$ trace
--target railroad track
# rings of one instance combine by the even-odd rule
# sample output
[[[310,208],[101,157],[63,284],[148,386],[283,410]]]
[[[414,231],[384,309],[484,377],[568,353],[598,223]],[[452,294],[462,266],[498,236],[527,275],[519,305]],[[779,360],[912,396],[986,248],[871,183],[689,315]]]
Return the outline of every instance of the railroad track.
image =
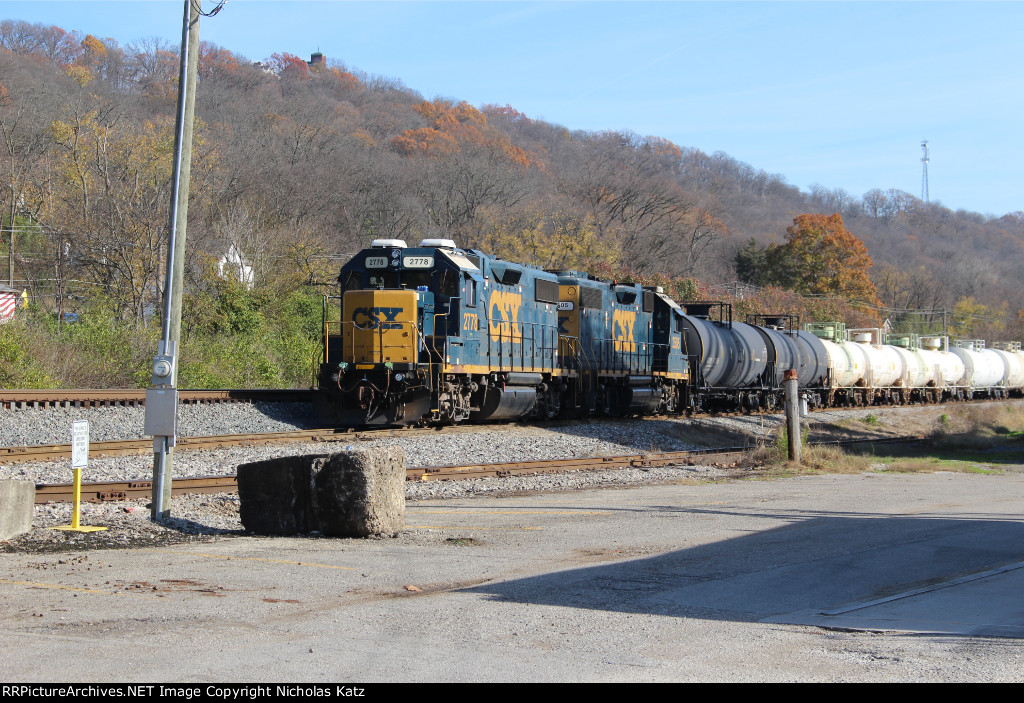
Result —
[[[393,429],[387,428],[370,431],[363,430],[329,429],[298,430],[275,433],[261,433],[177,438],[176,451],[196,449],[214,449],[246,445],[273,444],[293,442],[331,442],[356,441],[396,435],[407,436],[422,433],[438,433],[437,428],[409,428]],[[34,445],[11,447],[0,447],[0,464],[30,461],[52,461],[72,458],[72,444],[56,444],[52,445]],[[149,454],[153,453],[153,442],[150,437],[137,439],[90,442],[89,457]]]
[[[23,408],[145,406],[145,389],[60,389],[46,390],[24,389],[0,389],[0,407],[7,409]],[[311,402],[314,396],[314,390],[239,389],[195,390],[181,389],[179,393],[179,403],[186,404],[236,402]]]
[[[349,442],[400,436],[431,435],[487,432],[490,426],[484,425],[460,425],[417,427],[412,426],[367,428],[357,430],[349,428],[329,428],[267,433],[189,437],[177,437],[176,451],[196,449],[219,449],[233,446],[271,444],[294,442]],[[0,464],[19,463],[29,461],[54,461],[72,458],[72,444],[40,445],[0,447]],[[94,441],[89,444],[89,457],[150,454],[154,450],[151,437],[124,440]],[[574,424],[578,421],[556,421],[545,423],[546,428]],[[503,427],[525,426],[517,423],[506,423]]]
[[[750,451],[750,447],[730,447],[676,452],[655,452],[632,455],[585,457],[568,459],[428,467],[411,467],[406,470],[406,481],[434,481],[489,477],[506,477],[516,475],[585,470],[599,470],[716,463],[735,464]],[[151,498],[153,482],[145,480],[132,481],[83,483],[81,489],[81,501],[96,502]],[[172,495],[237,492],[237,478],[233,475],[173,479]],[[35,503],[58,502],[71,502],[73,489],[73,484],[37,484]],[[839,440],[808,443],[847,446],[862,444],[911,443],[922,441],[922,436],[876,439]]]

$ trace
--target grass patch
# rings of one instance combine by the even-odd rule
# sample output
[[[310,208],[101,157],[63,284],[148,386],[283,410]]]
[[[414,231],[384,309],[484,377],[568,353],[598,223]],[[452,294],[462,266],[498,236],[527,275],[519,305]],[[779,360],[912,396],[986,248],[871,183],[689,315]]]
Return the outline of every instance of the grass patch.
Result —
[[[934,427],[921,446],[888,445],[884,444],[855,446],[844,449],[832,445],[802,446],[800,464],[788,461],[788,446],[784,427],[780,428],[775,437],[752,452],[751,458],[756,467],[751,476],[763,478],[779,478],[827,473],[848,474],[875,471],[891,473],[932,473],[942,471],[989,475],[1002,473],[999,464],[1024,464],[1024,405],[1001,403],[954,407],[936,419]],[[870,415],[859,421],[871,425],[878,424]]]
[[[1015,452],[1024,450],[1024,407],[1018,404],[985,404],[956,407],[941,416],[929,438],[929,445],[937,449],[963,452],[974,450],[990,451],[994,450]]]
[[[803,433],[800,464],[788,460],[788,442],[785,428],[781,427],[772,442],[763,444],[751,452],[751,460],[760,467],[757,471],[759,475],[777,478],[825,473],[860,473],[869,469],[873,458],[860,454],[847,452],[835,445],[808,445],[806,428]]]
[[[942,471],[983,474],[988,475],[1001,473],[1001,471],[988,465],[969,460],[944,458],[935,456],[903,457],[891,457],[879,456],[874,458],[878,461],[872,465],[873,469],[881,472],[902,473],[933,473]]]

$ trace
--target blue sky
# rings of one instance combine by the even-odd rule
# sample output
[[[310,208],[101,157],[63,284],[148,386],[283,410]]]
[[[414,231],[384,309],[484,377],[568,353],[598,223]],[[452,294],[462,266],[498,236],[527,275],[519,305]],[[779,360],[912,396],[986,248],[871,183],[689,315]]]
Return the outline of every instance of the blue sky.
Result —
[[[317,50],[365,72],[399,79],[426,97],[453,97],[475,105],[508,103],[525,114],[576,130],[632,130],[712,152],[720,150],[759,169],[782,175],[804,191],[814,182],[859,196],[873,188],[897,188],[921,196],[921,140],[930,140],[930,195],[947,206],[998,215],[1024,209],[1024,2],[479,2],[378,2],[231,0],[219,15],[202,21],[201,37],[256,61],[284,51],[304,57]],[[122,44],[154,36],[179,42],[184,1],[61,2],[0,0],[0,17],[46,23],[118,40]]]

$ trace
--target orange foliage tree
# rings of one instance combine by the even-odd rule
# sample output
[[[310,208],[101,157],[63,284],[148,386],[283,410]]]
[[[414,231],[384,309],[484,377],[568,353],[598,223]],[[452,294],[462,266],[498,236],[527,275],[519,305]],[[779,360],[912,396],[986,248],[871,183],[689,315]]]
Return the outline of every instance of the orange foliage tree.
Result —
[[[794,224],[787,228],[787,243],[784,247],[790,270],[795,279],[794,289],[801,293],[837,295],[852,300],[858,300],[876,305],[880,305],[874,285],[867,274],[873,263],[863,242],[847,230],[840,215],[803,214],[794,218]]]
[[[742,281],[761,285],[777,285],[803,294],[833,296],[877,306],[881,305],[874,285],[867,274],[873,263],[863,242],[847,230],[840,215],[802,214],[793,219],[794,224],[787,228],[787,242],[782,245],[773,244],[761,249],[752,242],[738,253],[736,260],[737,271]]]
[[[455,103],[441,98],[430,101],[424,101],[412,108],[427,119],[430,126],[405,131],[391,139],[391,145],[399,152],[406,155],[420,154],[430,156],[444,156],[467,147],[482,148],[496,155],[513,167],[525,170],[531,166],[532,160],[527,152],[513,144],[506,135],[490,127],[483,112],[465,102]]]
[[[275,73],[281,77],[293,79],[304,80],[310,78],[310,71],[307,62],[299,57],[286,52],[279,52],[271,55],[267,62]]]

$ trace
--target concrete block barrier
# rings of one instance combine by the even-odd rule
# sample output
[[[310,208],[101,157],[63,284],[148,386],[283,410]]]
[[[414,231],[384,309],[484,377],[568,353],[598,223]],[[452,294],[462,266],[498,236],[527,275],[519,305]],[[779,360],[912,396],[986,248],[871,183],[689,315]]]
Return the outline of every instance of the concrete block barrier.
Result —
[[[237,471],[241,521],[246,530],[261,534],[276,535],[304,534],[318,532],[328,536],[360,537],[396,532],[404,527],[405,500],[404,496],[405,468],[404,452],[398,447],[347,450],[330,454],[285,457],[240,465]]]
[[[0,480],[0,540],[10,539],[31,530],[35,495],[35,484],[30,481],[11,479]]]

